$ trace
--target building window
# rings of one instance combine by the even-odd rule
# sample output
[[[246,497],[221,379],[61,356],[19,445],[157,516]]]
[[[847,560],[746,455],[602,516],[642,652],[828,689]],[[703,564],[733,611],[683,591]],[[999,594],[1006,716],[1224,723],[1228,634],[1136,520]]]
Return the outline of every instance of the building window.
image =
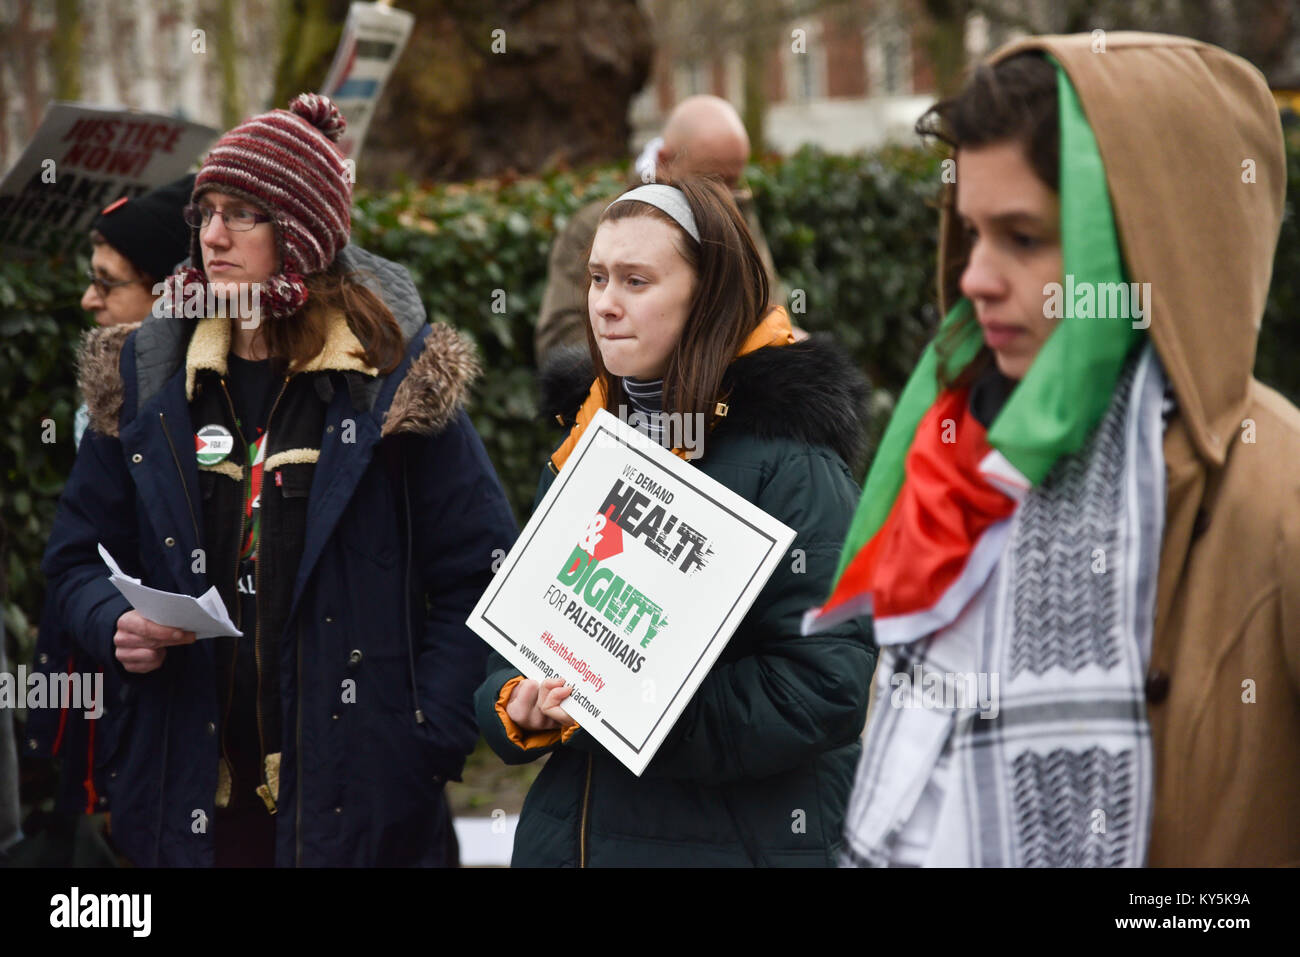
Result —
[[[689,95],[696,95],[711,92],[708,88],[704,69],[700,61],[692,61],[687,66]]]
[[[880,17],[868,30],[866,48],[871,95],[906,95],[912,93],[912,72],[911,39],[903,21],[897,16]]]
[[[807,23],[798,23],[787,32],[789,39],[785,39],[785,58],[789,66],[790,90],[794,102],[806,103],[825,95],[826,83],[827,58],[820,29]],[[802,37],[799,49],[795,48],[795,37]],[[793,32],[797,28],[805,32],[798,36]]]

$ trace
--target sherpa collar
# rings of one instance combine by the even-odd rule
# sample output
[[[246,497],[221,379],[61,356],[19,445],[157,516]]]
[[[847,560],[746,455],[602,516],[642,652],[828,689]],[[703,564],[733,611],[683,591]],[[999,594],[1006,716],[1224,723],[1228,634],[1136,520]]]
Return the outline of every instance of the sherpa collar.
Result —
[[[231,318],[209,317],[198,321],[186,354],[186,399],[193,399],[197,373],[202,370],[212,370],[224,377],[227,373],[227,361],[231,340]],[[362,351],[361,343],[351,329],[343,313],[336,310],[328,314],[326,320],[326,339],[322,350],[310,360],[294,368],[294,373],[334,370],[360,372],[370,376],[377,376],[378,368],[368,365],[353,353]]]

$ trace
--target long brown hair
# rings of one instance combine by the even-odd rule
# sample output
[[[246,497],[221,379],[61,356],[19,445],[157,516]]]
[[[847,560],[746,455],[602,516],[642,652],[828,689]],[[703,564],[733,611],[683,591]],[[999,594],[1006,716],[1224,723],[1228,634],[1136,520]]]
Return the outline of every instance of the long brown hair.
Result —
[[[688,177],[676,180],[659,178],[658,182],[681,189],[692,211],[700,237],[697,243],[668,213],[635,199],[616,203],[607,208],[597,224],[645,216],[666,222],[674,228],[677,248],[694,273],[694,289],[683,331],[668,360],[663,383],[663,412],[705,415],[705,422],[711,422],[716,402],[726,397],[721,392],[725,371],[745,341],[770,310],[770,290],[764,265],[747,225],[730,192],[720,180],[709,177]],[[591,358],[606,395],[606,409],[615,414],[626,401],[621,378],[610,374],[604,365],[590,321],[585,328]]]
[[[269,357],[294,367],[310,361],[323,349],[326,339],[326,318],[332,311],[342,311],[362,347],[354,356],[385,374],[392,372],[400,362],[404,353],[405,338],[392,312],[376,294],[360,282],[357,273],[347,272],[336,262],[324,271],[304,277],[310,296],[305,306],[291,317],[266,321],[262,330]]]
[[[1059,194],[1059,134],[1057,77],[1055,69],[1040,52],[1030,51],[1007,58],[992,66],[982,64],[976,67],[960,93],[933,106],[916,121],[916,133],[943,141],[956,152],[963,147],[973,148],[1007,141],[1019,143],[1031,168],[1044,184]],[[935,341],[940,383],[944,386],[965,387],[993,362],[993,352],[985,343],[974,357],[960,369],[953,368],[953,354],[976,319],[974,312],[939,336]],[[955,289],[966,264],[966,256],[952,257],[943,280],[945,289]],[[949,186],[944,197],[948,217],[955,217],[955,191]]]

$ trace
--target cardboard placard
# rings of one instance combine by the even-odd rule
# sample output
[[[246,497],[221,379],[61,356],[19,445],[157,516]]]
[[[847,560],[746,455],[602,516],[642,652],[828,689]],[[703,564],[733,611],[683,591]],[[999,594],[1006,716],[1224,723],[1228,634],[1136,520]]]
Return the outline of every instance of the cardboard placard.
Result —
[[[529,678],[562,677],[576,689],[563,705],[566,712],[638,776],[643,771],[794,540],[794,531],[602,409],[593,419],[466,623]]]

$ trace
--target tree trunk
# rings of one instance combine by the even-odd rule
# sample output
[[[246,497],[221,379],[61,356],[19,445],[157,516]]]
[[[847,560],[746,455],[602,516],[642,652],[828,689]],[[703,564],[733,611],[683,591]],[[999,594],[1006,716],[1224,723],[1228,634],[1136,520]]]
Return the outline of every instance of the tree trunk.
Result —
[[[56,0],[55,27],[50,43],[50,49],[54,78],[54,99],[76,101],[80,96],[80,79],[82,26],[79,0]]]
[[[218,58],[221,65],[221,112],[223,129],[230,129],[244,118],[242,109],[238,78],[238,65],[235,53],[239,46],[237,36],[234,6],[234,0],[221,0],[218,15]]]
[[[340,39],[349,4],[348,0],[282,0],[281,9],[280,47],[270,108],[283,108],[298,93],[315,91],[320,88]],[[415,30],[421,29],[421,24],[417,22]],[[400,4],[409,9],[409,4]]]
[[[652,47],[649,25],[635,0],[401,0],[400,5],[418,16],[413,33],[376,108],[358,171],[359,180],[373,186],[403,177],[419,180],[456,180],[628,159],[630,131],[627,115],[630,102],[648,78]]]
[[[926,0],[924,7],[929,22],[923,27],[921,42],[933,68],[937,95],[940,99],[955,94],[960,90],[966,64],[965,37],[966,20],[970,9],[969,0]]]
[[[772,44],[768,42],[772,31],[766,27],[773,12],[769,0],[760,0],[755,15],[756,23],[746,33],[742,44],[743,56],[743,107],[742,118],[750,140],[752,153],[763,153],[766,149],[765,123],[768,106],[767,81],[769,59],[772,53]]]

